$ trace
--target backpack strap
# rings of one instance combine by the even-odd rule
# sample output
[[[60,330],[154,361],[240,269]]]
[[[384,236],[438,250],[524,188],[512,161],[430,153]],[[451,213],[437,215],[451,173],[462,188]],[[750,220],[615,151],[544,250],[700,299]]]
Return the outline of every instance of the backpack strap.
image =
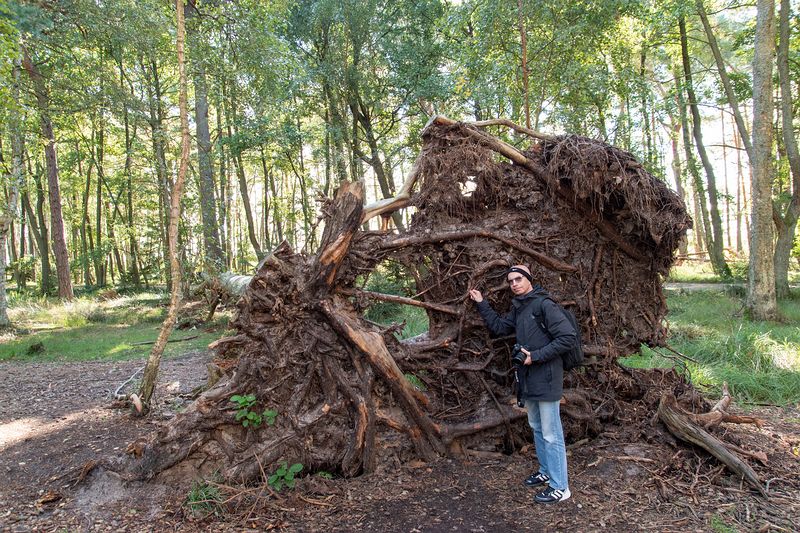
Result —
[[[546,326],[544,319],[543,306],[543,302],[548,299],[555,303],[555,302],[548,294],[546,296],[535,298],[532,303],[530,308],[534,317],[541,328],[552,340],[552,336]]]

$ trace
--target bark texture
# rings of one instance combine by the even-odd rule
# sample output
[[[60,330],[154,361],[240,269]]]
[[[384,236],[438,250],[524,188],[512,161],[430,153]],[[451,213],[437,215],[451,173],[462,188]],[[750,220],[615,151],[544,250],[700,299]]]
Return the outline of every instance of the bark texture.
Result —
[[[774,236],[772,218],[772,185],[775,170],[772,166],[773,126],[772,66],[775,47],[774,2],[770,0],[758,0],[757,5],[757,15],[753,69],[753,100],[754,104],[753,137],[754,160],[752,171],[751,203],[752,207],[747,305],[753,317],[758,320],[768,320],[777,318],[777,308],[774,267]]]

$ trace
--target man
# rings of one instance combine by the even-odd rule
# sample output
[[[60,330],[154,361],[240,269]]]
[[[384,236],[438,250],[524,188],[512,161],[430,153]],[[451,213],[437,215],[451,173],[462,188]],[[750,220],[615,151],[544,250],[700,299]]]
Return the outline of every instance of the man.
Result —
[[[540,469],[525,480],[523,484],[532,488],[547,485],[545,489],[535,495],[534,500],[539,503],[553,503],[563,501],[569,498],[566,452],[559,406],[563,388],[563,365],[561,355],[572,347],[576,341],[576,332],[562,310],[538,284],[534,286],[529,268],[524,265],[515,265],[507,271],[507,280],[514,295],[510,312],[501,318],[484,299],[480,291],[472,288],[469,292],[470,298],[476,302],[478,310],[490,331],[496,335],[506,335],[516,332],[516,341],[525,357],[524,364],[517,367],[519,396],[527,410],[529,424],[532,429]]]

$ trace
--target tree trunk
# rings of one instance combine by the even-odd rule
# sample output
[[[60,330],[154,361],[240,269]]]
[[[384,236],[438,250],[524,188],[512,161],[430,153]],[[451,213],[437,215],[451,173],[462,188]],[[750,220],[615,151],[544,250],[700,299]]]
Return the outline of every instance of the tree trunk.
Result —
[[[326,80],[322,84],[323,90],[323,94],[328,107],[327,112],[330,121],[326,123],[326,131],[329,135],[331,140],[331,155],[333,159],[333,165],[337,178],[336,185],[347,180],[347,169],[344,145],[344,141],[346,126],[336,101],[334,99],[333,92],[330,86],[330,82]],[[327,196],[328,192],[328,187],[326,186],[323,193]]]
[[[196,58],[194,66],[196,142],[197,146],[199,190],[200,203],[203,226],[203,238],[207,270],[217,272],[223,270],[225,263],[224,254],[221,247],[216,212],[215,186],[211,158],[211,144],[208,117],[208,103],[205,67],[202,60]]]
[[[752,214],[747,305],[754,320],[772,320],[778,317],[775,284],[774,254],[771,193],[774,171],[772,164],[773,126],[772,67],[775,48],[774,0],[758,0],[753,67],[753,99],[754,105],[753,128],[753,145],[754,151],[753,182],[751,196]]]
[[[718,205],[718,196],[713,166],[706,152],[702,136],[702,121],[699,110],[698,100],[694,91],[688,48],[685,21],[682,16],[679,21],[682,60],[685,79],[685,87],[692,116],[692,128],[695,145],[705,170],[708,186],[708,197],[711,225],[711,232],[706,231],[706,236],[710,259],[715,272],[724,279],[729,279],[731,274],[723,254],[723,236],[721,220]]]
[[[705,195],[702,180],[692,148],[685,102],[683,87],[680,76],[676,74],[675,79],[678,102],[679,115],[683,137],[683,144],[686,157],[687,169],[692,179],[692,195],[694,207],[694,215],[697,220],[694,228],[696,240],[696,251],[700,252],[707,249],[708,237],[711,233],[711,226],[705,202]]]
[[[181,155],[178,174],[171,196],[168,238],[171,278],[171,295],[168,313],[145,366],[139,396],[144,411],[148,411],[155,386],[162,356],[170,334],[176,322],[180,301],[180,286],[181,272],[178,257],[178,226],[180,219],[180,203],[189,162],[190,140],[187,105],[187,87],[184,56],[184,13],[183,0],[176,0],[177,30],[176,44],[178,59],[179,85],[179,103],[181,130]]]
[[[82,205],[81,222],[79,230],[81,245],[82,264],[84,287],[89,288],[92,284],[89,256],[89,248],[87,238],[87,227],[89,223],[88,207],[89,201],[89,196],[91,189],[91,175],[94,167],[90,162],[86,169],[86,183],[82,193]],[[88,232],[92,231],[89,226]]]
[[[243,161],[241,156],[241,152],[237,152],[233,158],[245,215],[247,226],[248,237],[259,261],[264,255],[257,237],[249,194],[248,186],[243,166]]]
[[[786,298],[790,295],[788,276],[789,264],[794,243],[798,218],[800,214],[800,154],[793,124],[794,112],[788,59],[790,40],[789,18],[791,6],[789,0],[782,0],[779,19],[779,35],[777,57],[777,63],[780,82],[782,127],[783,138],[791,176],[791,196],[781,213],[781,204],[777,201],[773,202],[774,218],[777,234],[774,255],[776,298]]]
[[[166,133],[164,129],[164,118],[165,114],[162,101],[162,89],[158,73],[158,67],[155,61],[151,59],[149,69],[142,68],[146,73],[150,120],[152,134],[156,173],[158,181],[159,197],[159,217],[163,264],[169,264],[168,235],[170,198],[169,197],[169,179],[167,174],[166,155]],[[170,281],[170,271],[166,272],[166,280],[169,287]]]
[[[391,198],[394,194],[394,184],[391,179],[391,172],[386,170],[382,162],[369,111],[364,104],[356,88],[354,91],[350,105],[351,111],[355,120],[361,127],[364,132],[365,139],[370,150],[370,156],[368,157],[361,152],[357,144],[354,144],[354,150],[365,162],[369,163],[374,172],[381,190],[384,199]],[[392,212],[391,217],[397,229],[402,233],[405,229],[399,212]]]
[[[262,205],[263,235],[266,250],[273,248],[271,239],[269,226],[271,201],[270,190],[271,172],[267,164],[263,145],[259,146],[263,175],[263,185],[264,193]]]
[[[732,243],[731,212],[731,207],[730,196],[728,186],[729,181],[728,171],[727,140],[725,124],[725,112],[722,108],[720,111],[720,119],[722,134],[723,168],[723,193],[725,212],[725,228],[726,244],[728,249],[732,248]]]
[[[27,49],[23,46],[23,64],[34,85],[34,91],[36,96],[43,137],[45,141],[45,151],[48,180],[48,194],[50,202],[51,224],[51,234],[53,241],[53,248],[56,264],[59,298],[71,301],[74,297],[70,272],[69,259],[64,228],[59,181],[59,174],[54,133],[51,119],[49,113],[49,93],[44,79],[36,66],[32,61]]]
[[[218,202],[217,209],[219,214],[220,240],[220,244],[225,262],[226,267],[230,269],[232,256],[229,242],[230,236],[228,232],[229,211],[228,206],[227,183],[228,182],[226,161],[228,157],[226,153],[224,143],[218,143],[219,149],[219,179],[217,180],[219,185],[217,194]],[[216,116],[217,139],[223,139],[222,115],[224,106],[217,98],[216,107],[217,111]]]
[[[280,215],[278,198],[280,198],[277,194],[276,179],[275,172],[272,172],[269,182],[270,190],[272,198],[273,213],[273,217],[277,238],[274,240],[279,243],[283,241],[284,239],[283,219]]]
[[[47,229],[47,223],[44,212],[44,191],[41,179],[41,167],[37,161],[36,167],[36,171],[32,172],[29,167],[29,174],[33,177],[37,195],[35,215],[31,206],[27,192],[23,192],[23,200],[39,251],[41,264],[41,293],[46,296],[51,294],[51,268],[49,254],[49,233]]]
[[[741,153],[741,143],[739,134],[734,130],[733,134],[734,144],[736,148],[737,166],[736,212],[735,220],[736,228],[736,249],[738,253],[742,253],[744,249],[742,236],[750,234],[742,226],[742,222],[747,218],[742,216],[746,208],[744,202],[745,181],[744,177]]]
[[[108,199],[104,202],[106,214],[106,227],[109,241],[112,247],[110,257],[108,261],[111,268],[110,271],[112,278],[112,284],[116,283],[113,266],[116,264],[116,271],[121,275],[125,270],[125,265],[124,260],[118,245],[114,228],[119,213],[117,203],[114,204],[115,209],[112,213],[111,204]],[[121,196],[122,191],[119,192]]]
[[[656,159],[653,148],[654,142],[651,126],[648,97],[650,93],[649,89],[645,90],[641,90],[641,102],[642,124],[643,146],[645,149],[645,160],[646,166],[649,170],[653,169],[656,163]],[[640,64],[639,75],[641,79],[642,88],[648,85],[646,77],[646,61],[647,57],[646,50],[647,36],[642,34],[642,43],[640,51]]]
[[[134,224],[134,215],[132,174],[131,170],[132,164],[132,138],[130,130],[130,123],[127,103],[123,103],[123,112],[125,136],[125,155],[124,172],[126,179],[126,201],[128,244],[129,248],[128,255],[128,274],[130,281],[135,287],[139,287],[141,283],[138,265],[137,252],[137,242]],[[122,59],[122,54],[120,53],[119,63],[120,77],[120,89],[124,91],[124,73]],[[134,124],[133,138],[136,138],[136,128]],[[130,91],[133,98],[133,87],[131,86]]]
[[[525,124],[528,129],[531,129],[529,86],[527,60],[527,37],[524,23],[523,8],[523,4],[522,0],[517,0],[518,27],[521,43],[521,72],[523,88],[523,95],[525,119]]]
[[[12,70],[12,104],[9,110],[9,127],[12,139],[12,165],[10,179],[7,180],[8,186],[7,204],[0,214],[0,327],[7,327],[11,325],[7,312],[8,304],[6,296],[6,268],[7,264],[6,249],[6,240],[13,221],[16,217],[18,212],[19,192],[24,182],[23,163],[23,134],[21,116],[22,109],[20,99],[20,61],[15,58]],[[24,240],[24,235],[20,238]]]
[[[679,140],[681,128],[681,123],[674,116],[670,115],[670,137],[672,152],[672,167],[673,175],[676,185],[676,191],[685,204],[689,204],[683,181],[679,145]],[[688,254],[688,244],[686,239],[682,239],[679,248],[679,254],[684,255]]]
[[[295,118],[298,135],[299,144],[298,148],[299,164],[299,172],[297,171],[291,158],[290,161],[299,183],[301,192],[301,201],[304,229],[304,248],[309,249],[316,249],[316,236],[312,231],[312,217],[313,209],[312,202],[308,194],[306,179],[306,168],[305,159],[303,155],[303,139],[302,126],[299,115]]]
[[[247,182],[243,166],[242,153],[241,147],[233,150],[232,157],[238,181],[244,212],[246,218],[248,235],[251,244],[259,260],[264,256],[263,252],[257,238]],[[233,137],[237,132],[236,126],[238,101],[236,95],[235,81],[229,90],[230,95],[227,101],[226,117],[227,123],[228,136]]]

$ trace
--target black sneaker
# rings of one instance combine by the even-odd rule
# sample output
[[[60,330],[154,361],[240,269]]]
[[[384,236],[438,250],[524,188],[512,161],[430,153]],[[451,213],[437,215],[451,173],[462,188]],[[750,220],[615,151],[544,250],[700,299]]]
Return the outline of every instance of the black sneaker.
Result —
[[[524,481],[524,485],[531,488],[546,484],[550,481],[550,477],[543,473],[539,472],[538,473],[532,474],[526,479]]]
[[[566,500],[571,496],[569,489],[562,490],[549,487],[534,496],[535,503],[554,503]]]

